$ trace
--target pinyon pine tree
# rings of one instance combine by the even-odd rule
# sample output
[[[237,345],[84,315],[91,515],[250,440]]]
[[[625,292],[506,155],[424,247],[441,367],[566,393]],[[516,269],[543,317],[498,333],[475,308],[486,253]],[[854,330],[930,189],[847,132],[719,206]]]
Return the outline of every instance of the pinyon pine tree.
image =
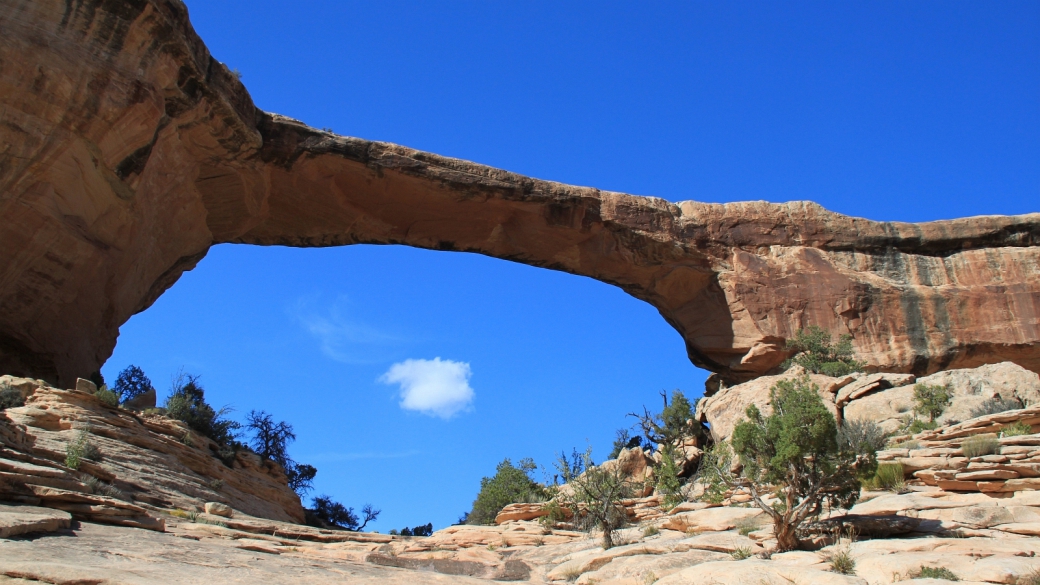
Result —
[[[702,480],[717,493],[722,486],[745,489],[752,497],[754,502],[772,518],[779,551],[793,550],[798,544],[797,529],[805,520],[819,515],[826,507],[849,509],[858,499],[860,486],[858,476],[868,471],[860,468],[871,461],[873,457],[864,457],[844,441],[839,442],[835,418],[825,407],[816,387],[807,376],[798,379],[780,381],[771,390],[772,415],[764,416],[753,404],[746,409],[747,418],[736,425],[730,445],[722,441],[708,452],[702,464]],[[740,472],[732,472],[733,456],[739,457]],[[778,499],[770,504],[764,501],[772,494]]]

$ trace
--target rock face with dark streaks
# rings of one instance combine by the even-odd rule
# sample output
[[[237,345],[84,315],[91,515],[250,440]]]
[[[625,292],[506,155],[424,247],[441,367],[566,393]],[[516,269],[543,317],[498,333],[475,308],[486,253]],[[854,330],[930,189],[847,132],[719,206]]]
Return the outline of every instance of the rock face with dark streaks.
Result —
[[[857,354],[875,370],[920,374],[1010,360],[1040,372],[1040,214],[1012,217],[981,217],[921,224],[882,223],[838,215],[809,202],[713,204],[679,203],[559,184],[393,145],[333,135],[257,109],[236,77],[212,57],[190,26],[186,8],[177,0],[0,0],[0,327],[0,371],[42,377],[63,386],[97,370],[113,350],[120,324],[152,303],[216,243],[305,246],[391,243],[441,250],[467,251],[596,278],[651,304],[683,335],[691,361],[734,383],[771,371],[785,358],[784,341],[800,328],[816,324],[835,334],[852,333]]]

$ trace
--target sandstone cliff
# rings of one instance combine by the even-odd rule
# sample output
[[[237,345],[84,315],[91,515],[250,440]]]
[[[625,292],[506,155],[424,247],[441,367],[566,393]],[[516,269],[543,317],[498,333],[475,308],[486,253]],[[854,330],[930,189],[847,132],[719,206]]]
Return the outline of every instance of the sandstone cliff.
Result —
[[[722,205],[667,201],[554,183],[385,143],[332,135],[257,109],[236,77],[212,57],[190,26],[186,9],[179,1],[0,0],[0,233],[0,371],[41,377],[65,387],[97,370],[112,352],[120,324],[149,305],[218,243],[305,246],[392,244],[473,252],[596,278],[651,304],[683,335],[690,360],[734,383],[768,372],[785,358],[784,341],[798,329],[814,323],[836,334],[853,333],[858,355],[877,370],[918,374],[1008,360],[1040,372],[1040,216],[984,217],[920,224],[882,223],[838,215],[806,201],[779,205],[757,202]]]

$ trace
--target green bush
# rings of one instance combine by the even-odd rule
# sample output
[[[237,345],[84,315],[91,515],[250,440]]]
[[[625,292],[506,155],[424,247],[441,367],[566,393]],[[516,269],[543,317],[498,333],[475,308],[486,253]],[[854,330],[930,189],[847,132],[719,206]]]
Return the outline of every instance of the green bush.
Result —
[[[338,502],[334,501],[327,495],[316,496],[312,501],[312,508],[306,510],[308,524],[323,528],[339,528],[356,532],[362,531],[368,523],[377,519],[381,511],[373,508],[370,504],[366,504],[361,511],[363,517],[359,518],[352,507],[348,508]]]
[[[905,487],[905,473],[902,464],[897,462],[886,462],[878,465],[874,476],[865,483],[869,489],[899,491]]]
[[[1016,421],[1016,422],[1008,425],[1003,428],[1000,433],[1000,437],[1006,437],[1030,435],[1033,434],[1032,426],[1022,421]]]
[[[494,524],[495,517],[505,506],[513,503],[536,502],[545,501],[546,497],[545,489],[531,478],[531,474],[537,467],[531,458],[522,459],[515,468],[508,457],[498,464],[495,476],[482,478],[479,492],[468,515],[466,523],[472,525],[489,525]]]
[[[647,447],[655,444],[669,446],[676,445],[685,438],[704,435],[704,429],[702,425],[694,420],[694,414],[692,405],[681,390],[676,389],[672,392],[670,402],[666,393],[661,391],[663,406],[661,413],[652,413],[644,406],[644,414],[629,413],[629,416],[636,418],[646,440]]]
[[[798,546],[797,530],[803,521],[818,514],[824,507],[849,509],[858,500],[861,457],[849,450],[840,448],[836,422],[820,398],[817,387],[807,376],[781,381],[772,388],[770,398],[773,413],[765,418],[754,404],[746,409],[746,418],[737,424],[732,436],[732,453],[739,457],[742,469],[736,474],[731,471],[732,458],[725,443],[720,443],[705,460],[708,465],[701,479],[710,485],[745,488],[755,497],[756,503],[766,494],[776,494],[779,500],[793,503],[788,507],[759,506],[772,518],[778,551],[792,550]]]
[[[667,446],[662,452],[662,461],[656,470],[656,488],[662,495],[662,507],[666,510],[670,510],[685,500],[682,491],[683,481],[679,476],[681,471],[674,455],[674,448]]]
[[[986,400],[976,407],[971,410],[970,417],[973,418],[1024,408],[1024,404],[1017,398],[1006,399],[998,395]]]
[[[887,435],[878,424],[870,420],[849,419],[844,421],[838,429],[838,446],[840,450],[854,455],[857,459],[857,470],[861,478],[871,477],[877,467],[876,452],[885,448],[887,440]]]
[[[100,495],[112,498],[124,500],[130,499],[120,490],[113,485],[102,481],[92,476],[87,475],[84,479],[84,483],[92,494]]]
[[[134,365],[130,365],[119,373],[116,381],[112,389],[117,395],[120,402],[125,402],[153,390],[154,389],[150,380],[140,368]]]
[[[951,395],[948,390],[947,386],[919,384],[915,384],[913,397],[915,404],[915,413],[929,415],[929,422],[934,422],[937,417],[941,415],[951,401]]]
[[[831,335],[818,326],[811,326],[806,330],[799,330],[793,339],[787,341],[787,349],[795,352],[794,357],[784,362],[782,367],[786,369],[793,365],[799,365],[812,373],[838,377],[862,370],[865,364],[854,359],[851,335],[842,335],[837,343],[832,344]]]
[[[851,551],[847,548],[842,548],[832,554],[829,560],[829,564],[834,572],[845,575],[855,575],[855,562],[851,555]]]
[[[756,531],[761,527],[755,518],[744,518],[736,521],[735,527],[740,535],[745,536]]]
[[[938,579],[944,579],[950,581],[960,581],[959,577],[955,575],[952,571],[943,567],[936,568],[924,566],[922,565],[918,570],[913,573],[912,578],[917,579],[933,578]]]
[[[25,399],[20,390],[17,389],[5,383],[6,384],[0,384],[0,412],[8,408],[13,408],[23,406],[25,403]]]
[[[90,433],[82,429],[71,442],[66,445],[66,454],[65,463],[66,467],[74,470],[78,470],[84,460],[98,461],[102,457],[96,446],[90,440]]]
[[[736,560],[743,560],[751,557],[753,553],[751,547],[738,547],[733,551],[731,552],[731,556]]]
[[[242,424],[223,417],[231,410],[226,407],[216,410],[205,402],[204,390],[198,383],[199,377],[188,374],[182,374],[175,380],[173,390],[165,405],[166,416],[184,422],[192,429],[211,439],[219,445],[233,447],[238,445],[237,439]]]
[[[605,550],[614,547],[614,532],[627,523],[627,514],[621,502],[625,499],[632,497],[637,485],[628,478],[620,465],[594,465],[589,447],[582,456],[584,472],[579,475],[573,475],[570,471],[565,458],[561,457],[557,464],[557,469],[564,477],[571,492],[565,499],[562,491],[555,497],[565,506],[574,512],[573,520],[576,526],[589,532],[600,530],[602,537],[602,545]]]
[[[616,459],[624,449],[639,448],[643,447],[642,442],[642,437],[638,436],[631,436],[629,429],[617,429],[611,453],[609,454],[608,459]]]
[[[995,436],[986,434],[987,435],[977,435],[970,437],[962,443],[961,447],[962,451],[966,457],[970,458],[994,454],[999,454],[1001,449],[1000,444]]]
[[[94,395],[102,404],[116,409],[119,406],[120,400],[118,395],[106,386],[101,386],[95,393]]]

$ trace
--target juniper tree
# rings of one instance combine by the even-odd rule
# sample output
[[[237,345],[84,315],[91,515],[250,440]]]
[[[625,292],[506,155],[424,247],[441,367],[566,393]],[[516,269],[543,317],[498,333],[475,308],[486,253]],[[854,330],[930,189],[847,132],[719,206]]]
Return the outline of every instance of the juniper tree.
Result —
[[[747,489],[755,503],[772,518],[779,551],[791,550],[798,545],[797,529],[805,521],[820,514],[826,508],[850,508],[859,497],[859,479],[867,470],[871,458],[855,453],[870,442],[839,441],[835,417],[826,409],[814,383],[806,376],[798,379],[780,381],[770,391],[771,414],[765,417],[754,404],[747,407],[745,419],[737,423],[730,444],[722,442],[711,448],[702,466],[702,480],[708,484],[709,492],[719,492],[722,486]],[[741,470],[733,472],[733,456],[738,458]],[[769,504],[765,500],[772,494],[777,500]]]

